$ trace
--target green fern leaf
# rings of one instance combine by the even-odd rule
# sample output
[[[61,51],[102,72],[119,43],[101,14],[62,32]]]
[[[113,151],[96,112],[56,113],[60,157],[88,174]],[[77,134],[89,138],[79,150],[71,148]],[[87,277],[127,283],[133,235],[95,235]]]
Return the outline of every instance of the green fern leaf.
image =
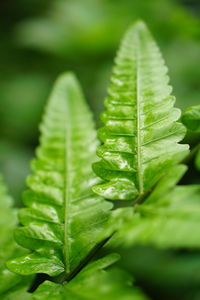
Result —
[[[133,200],[137,197],[141,197],[152,188],[165,172],[171,166],[182,160],[188,151],[188,146],[177,143],[182,140],[185,134],[185,129],[183,125],[177,121],[180,116],[180,110],[173,107],[175,99],[171,94],[172,89],[168,84],[167,70],[160,52],[158,48],[146,26],[143,22],[137,22],[126,34],[117,55],[116,62],[111,79],[111,83],[105,103],[106,111],[102,117],[103,122],[105,126],[99,130],[99,136],[103,144],[97,151],[100,160],[93,165],[94,170],[98,176],[102,178],[105,182],[92,188],[96,193],[108,199],[117,200]]]
[[[200,132],[200,105],[195,105],[197,106],[194,106],[187,108],[184,112],[182,116],[182,121],[185,126],[190,130],[196,132]]]
[[[33,175],[29,177],[27,182],[29,189],[24,196],[24,202],[27,207],[20,210],[19,217],[23,226],[17,229],[15,236],[19,244],[33,251],[30,255],[20,258],[14,259],[8,263],[8,267],[15,272],[25,275],[39,272],[54,276],[64,272],[68,275],[78,267],[100,241],[99,236],[108,217],[108,212],[112,205],[94,194],[91,190],[91,186],[98,181],[91,168],[91,163],[95,157],[95,150],[97,143],[96,134],[91,114],[83,98],[82,93],[75,77],[67,72],[59,78],[51,95],[42,124],[40,128],[42,134],[40,140],[41,144],[37,150],[37,157],[32,164]]]
[[[16,210],[12,208],[12,198],[8,195],[7,190],[5,186],[1,177],[0,178],[0,229],[1,227],[0,234],[0,241],[1,239],[0,249],[0,297],[2,300],[7,299],[11,299],[11,295],[14,289],[15,294],[22,290],[27,289],[30,285],[32,281],[30,277],[24,278],[21,276],[9,271],[6,266],[6,261],[12,257],[25,254],[27,251],[16,244],[13,237],[14,230],[17,223],[17,219]]]
[[[133,244],[152,245],[163,248],[189,248],[193,249],[195,248],[199,249],[200,245],[200,232],[196,229],[199,227],[200,211],[200,186],[177,186],[172,192],[160,199],[157,205],[143,205],[138,209],[138,213],[135,214],[132,220],[126,224],[120,232],[118,239],[123,238],[123,243],[127,245]]]
[[[200,129],[200,105],[195,105],[197,106],[193,106],[186,109],[182,116],[182,119],[181,119],[183,123],[189,131],[194,132],[196,135],[197,133],[197,139],[198,143],[197,144],[192,150],[190,157],[197,153],[196,158],[196,166],[200,171],[200,144],[199,140],[200,136],[199,137]]]
[[[52,283],[54,282],[45,281],[34,293],[31,300],[55,300],[69,299],[78,300],[102,300],[100,299],[109,300],[143,300],[147,299],[138,288],[132,286],[132,279],[130,275],[126,272],[119,269],[115,269],[107,270],[107,267],[113,263],[118,257],[118,255],[112,254],[90,264],[85,268],[73,279],[68,283],[64,283],[63,285]]]
[[[129,246],[134,244],[145,245],[151,245],[162,248],[200,248],[200,232],[196,229],[199,227],[200,213],[200,185],[182,186],[174,186],[181,175],[185,170],[185,166],[176,166],[169,171],[163,178],[157,186],[152,194],[148,197],[144,203],[135,207],[133,212],[130,208],[116,210],[113,214],[113,220],[110,221],[110,226],[109,230],[117,230],[117,232],[110,244],[111,247],[118,245]]]

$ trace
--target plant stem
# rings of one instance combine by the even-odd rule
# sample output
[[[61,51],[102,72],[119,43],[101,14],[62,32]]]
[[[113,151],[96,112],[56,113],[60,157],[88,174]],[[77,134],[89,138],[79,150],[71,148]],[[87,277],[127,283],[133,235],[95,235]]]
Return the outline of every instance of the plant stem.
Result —
[[[102,248],[112,236],[112,235],[108,237],[95,246],[91,251],[80,263],[68,276],[64,279],[62,283],[67,282],[68,282],[74,278],[88,263],[94,256],[98,251],[98,250]]]

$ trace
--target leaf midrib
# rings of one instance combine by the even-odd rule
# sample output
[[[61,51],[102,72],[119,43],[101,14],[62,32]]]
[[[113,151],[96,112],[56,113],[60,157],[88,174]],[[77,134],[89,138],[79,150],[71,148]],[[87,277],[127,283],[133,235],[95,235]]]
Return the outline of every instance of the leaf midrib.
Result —
[[[137,115],[136,122],[137,126],[136,130],[137,132],[136,136],[137,140],[137,175],[139,191],[139,195],[141,195],[144,193],[142,167],[142,161],[141,144],[142,146],[141,137],[141,120],[140,115],[141,117],[140,109],[141,111],[141,107],[140,105],[142,100],[140,82],[140,55],[139,46],[138,46],[140,43],[139,37],[137,35],[135,43],[136,45],[135,51],[136,61],[136,99],[137,107],[136,105]]]
[[[65,103],[66,109],[66,117],[68,121],[69,122],[65,122],[65,149],[64,154],[65,152],[64,173],[65,174],[64,181],[64,259],[65,265],[66,271],[65,269],[66,274],[70,274],[70,267],[69,263],[70,259],[69,250],[70,246],[68,237],[70,236],[69,219],[70,210],[71,196],[71,185],[72,183],[70,177],[70,166],[69,166],[71,159],[70,161],[71,155],[71,123],[70,118],[69,109],[67,109],[67,103]]]

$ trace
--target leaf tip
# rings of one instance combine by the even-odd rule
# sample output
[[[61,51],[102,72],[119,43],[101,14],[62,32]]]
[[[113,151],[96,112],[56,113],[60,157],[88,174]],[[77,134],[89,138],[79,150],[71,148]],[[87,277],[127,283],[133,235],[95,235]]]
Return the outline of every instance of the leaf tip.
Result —
[[[131,24],[128,31],[136,32],[143,31],[147,31],[148,29],[147,24],[141,19],[137,19],[136,21]]]

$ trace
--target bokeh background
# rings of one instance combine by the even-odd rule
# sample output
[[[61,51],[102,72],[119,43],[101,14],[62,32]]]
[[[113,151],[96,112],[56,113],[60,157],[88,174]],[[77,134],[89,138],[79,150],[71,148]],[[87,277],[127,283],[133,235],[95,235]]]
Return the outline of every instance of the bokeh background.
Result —
[[[105,95],[112,64],[119,41],[127,27],[136,19],[142,18],[148,25],[159,44],[169,68],[169,72],[177,101],[177,106],[183,109],[200,102],[200,69],[199,65],[200,51],[200,0],[194,0],[108,0],[0,0],[0,157],[0,169],[3,174],[15,201],[16,206],[21,206],[21,193],[24,188],[25,178],[29,171],[29,161],[34,155],[34,149],[38,142],[38,126],[46,100],[50,92],[52,84],[59,73],[68,70],[73,70],[79,78],[88,101],[94,113],[98,127],[99,121],[99,113],[103,107],[103,99]],[[138,282],[152,295],[153,299],[200,299],[200,253],[196,253],[161,251],[150,249],[135,248],[125,255],[125,261]]]

